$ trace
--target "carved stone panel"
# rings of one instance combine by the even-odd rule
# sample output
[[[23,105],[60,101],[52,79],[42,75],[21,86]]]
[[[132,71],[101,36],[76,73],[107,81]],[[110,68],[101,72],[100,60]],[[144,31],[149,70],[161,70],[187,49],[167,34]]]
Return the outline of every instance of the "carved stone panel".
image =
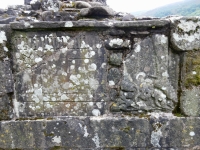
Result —
[[[16,83],[15,81],[16,98],[18,103],[17,110],[17,117],[23,117],[36,116],[40,117],[49,116],[76,115],[82,116],[87,115],[93,115],[97,116],[103,114],[104,110],[104,99],[105,95],[104,93],[106,78],[105,70],[106,68],[106,64],[104,48],[102,46],[102,42],[97,32],[78,32],[80,33],[72,32],[61,32],[16,32],[13,38],[13,45],[14,51],[13,55],[14,59],[15,75]]]
[[[117,93],[115,96],[114,102],[111,107],[111,111],[132,111],[136,113],[140,113],[156,111],[172,112],[174,109],[178,100],[177,99],[177,85],[169,76],[174,73],[175,73],[174,77],[177,77],[178,71],[176,70],[178,67],[178,61],[173,59],[174,55],[169,52],[168,41],[168,37],[164,35],[160,34],[153,34],[153,35],[142,38],[133,37],[133,45],[129,52],[125,57],[123,61],[122,70],[122,79],[118,84],[113,80],[114,84],[109,84],[111,88],[116,88],[117,85],[117,91],[111,90],[110,94],[113,98],[113,93]],[[108,84],[109,83],[113,82],[108,80]],[[172,69],[175,71],[168,71]]]

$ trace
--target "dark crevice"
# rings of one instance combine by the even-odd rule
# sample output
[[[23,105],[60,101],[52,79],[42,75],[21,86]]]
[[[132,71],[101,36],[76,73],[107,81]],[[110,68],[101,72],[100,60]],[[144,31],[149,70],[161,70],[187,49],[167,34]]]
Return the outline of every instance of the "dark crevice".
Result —
[[[180,59],[179,66],[179,71],[178,86],[177,96],[178,100],[177,105],[173,111],[172,113],[176,116],[181,117],[183,116],[180,106],[181,105],[180,101],[181,102],[182,86],[182,72],[183,74],[182,70],[184,63],[184,53],[180,53],[179,55]]]

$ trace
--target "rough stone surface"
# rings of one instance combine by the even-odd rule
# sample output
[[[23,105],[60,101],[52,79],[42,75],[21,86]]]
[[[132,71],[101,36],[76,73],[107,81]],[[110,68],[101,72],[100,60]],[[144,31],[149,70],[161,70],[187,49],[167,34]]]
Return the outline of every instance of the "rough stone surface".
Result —
[[[0,149],[17,149],[30,150],[34,149],[49,150],[53,149],[68,150],[142,150],[150,149],[171,150],[189,150],[200,149],[200,119],[200,93],[199,22],[199,17],[167,17],[162,19],[156,18],[135,18],[125,13],[116,13],[106,5],[106,0],[74,0],[70,1],[66,0],[25,0],[26,5],[11,6],[6,10],[0,10],[0,23],[10,23],[6,25],[0,25]]]
[[[89,8],[81,9],[80,14],[80,16],[85,17],[89,17],[98,18],[105,17],[114,16],[115,14],[114,10],[106,6],[98,6]]]
[[[200,48],[200,42],[199,44],[200,36],[200,18],[198,17],[179,17],[177,18],[171,18],[172,22],[171,39],[171,41],[173,45],[175,48],[176,49],[180,51],[197,50],[199,50]]]
[[[74,1],[75,8],[90,8],[91,6],[89,3],[81,1],[76,1],[75,3]]]
[[[200,73],[199,51],[190,51],[186,53],[183,55],[184,61],[182,68],[182,72],[181,76],[182,78],[181,91],[182,89],[181,98],[181,109],[184,114],[188,116],[200,116],[200,111],[199,91],[200,83],[199,79]]]
[[[110,57],[109,62],[111,62],[109,63],[113,65],[120,66],[122,63],[122,59],[123,61],[122,57],[122,53],[113,53]]]
[[[199,126],[200,120],[197,118],[178,118],[170,116],[170,113],[162,116],[149,116],[150,120],[143,118],[116,118],[104,117],[100,118],[96,117],[77,119],[79,118],[67,118],[65,117],[52,120],[24,121],[11,121],[7,122],[3,121],[1,123],[0,138],[0,148],[5,149],[57,149],[72,149],[76,150],[95,149],[140,149],[152,148],[153,149],[198,149],[200,144],[199,141]]]
[[[130,111],[139,111],[143,112],[148,111],[171,111],[175,108],[177,101],[178,103],[177,96],[177,91],[176,87],[173,87],[172,83],[169,79],[169,75],[168,70],[170,70],[168,62],[170,56],[168,54],[168,39],[165,35],[159,34],[155,34],[150,37],[148,36],[143,39],[135,37],[134,42],[133,48],[123,61],[123,70],[122,81],[119,85],[121,88],[121,96],[113,105],[113,107],[118,107],[123,110]],[[173,67],[179,64],[174,63]],[[128,95],[132,95],[131,97]],[[126,93],[131,92],[133,93]]]
[[[187,90],[189,89],[184,90],[181,96],[181,109],[185,115],[190,116],[198,116],[199,118],[200,114],[200,111],[199,106],[200,108],[200,104],[199,97],[200,99],[199,93],[200,91],[198,87],[192,87],[194,88]]]
[[[28,33],[22,32],[17,32],[13,37],[13,47],[17,51],[13,54],[14,60],[14,66],[16,71],[15,76],[16,80],[15,87],[17,92],[16,97],[19,104],[15,106],[20,111],[15,114],[19,117],[43,116],[66,115],[98,115],[103,114],[104,104],[104,96],[105,98],[104,90],[106,78],[105,74],[106,64],[103,47],[101,47],[102,39],[98,36],[96,32],[61,32],[45,32],[41,33],[33,32]]]

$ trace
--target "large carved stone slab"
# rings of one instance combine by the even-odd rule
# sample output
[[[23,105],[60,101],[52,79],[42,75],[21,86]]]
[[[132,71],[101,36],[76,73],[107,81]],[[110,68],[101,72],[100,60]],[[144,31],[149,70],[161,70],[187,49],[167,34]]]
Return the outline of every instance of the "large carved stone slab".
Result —
[[[106,67],[105,54],[101,39],[97,32],[61,32],[16,32],[13,38],[13,47],[15,52],[13,53],[14,61],[14,65],[16,70],[15,75],[16,81],[15,85],[16,97],[18,103],[16,116],[23,117],[35,116],[42,117],[46,116],[75,115],[83,116],[86,115],[93,115],[97,116],[103,114],[104,102],[104,87],[106,76],[105,72]]]
[[[150,36],[146,35],[145,37],[133,37],[133,45],[129,52],[125,57],[123,61],[122,70],[123,68],[122,75],[118,79],[122,79],[117,81],[116,82],[117,77],[117,69],[110,70],[110,73],[113,77],[113,79],[108,77],[108,81],[111,88],[113,88],[110,92],[111,98],[113,98],[114,103],[111,107],[111,111],[132,111],[136,113],[141,113],[155,111],[159,111],[172,112],[174,109],[178,101],[177,97],[177,93],[178,87],[177,80],[175,80],[169,75],[171,75],[176,79],[178,79],[178,68],[179,58],[176,57],[168,46],[169,45],[167,36],[163,34],[153,34]],[[110,60],[114,55],[112,53]],[[116,55],[115,58],[119,54],[114,54]],[[113,76],[115,74],[116,76]]]

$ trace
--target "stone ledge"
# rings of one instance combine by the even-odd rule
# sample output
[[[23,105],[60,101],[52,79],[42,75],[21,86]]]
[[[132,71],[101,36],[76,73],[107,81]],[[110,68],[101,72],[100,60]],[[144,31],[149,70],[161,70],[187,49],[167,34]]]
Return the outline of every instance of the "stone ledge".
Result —
[[[16,30],[29,29],[36,29],[41,28],[45,29],[60,28],[83,28],[90,27],[105,28],[114,27],[119,28],[123,27],[124,28],[141,28],[145,27],[154,29],[158,27],[164,27],[169,25],[170,21],[166,20],[143,20],[139,21],[75,21],[57,22],[49,22],[43,21],[43,22],[25,23],[15,23],[17,22],[10,23],[12,29]]]
[[[122,118],[110,117],[58,117],[53,120],[43,120],[11,121],[2,121],[0,124],[1,128],[0,133],[0,148],[5,149],[47,149],[51,148],[84,150],[93,149],[115,149],[119,148],[123,149],[150,148],[158,148],[191,149],[198,149],[200,146],[200,126],[199,128],[200,118],[178,118],[168,114],[160,116],[154,113],[154,115],[148,116],[148,115],[144,118],[134,117],[136,118],[126,117]]]

